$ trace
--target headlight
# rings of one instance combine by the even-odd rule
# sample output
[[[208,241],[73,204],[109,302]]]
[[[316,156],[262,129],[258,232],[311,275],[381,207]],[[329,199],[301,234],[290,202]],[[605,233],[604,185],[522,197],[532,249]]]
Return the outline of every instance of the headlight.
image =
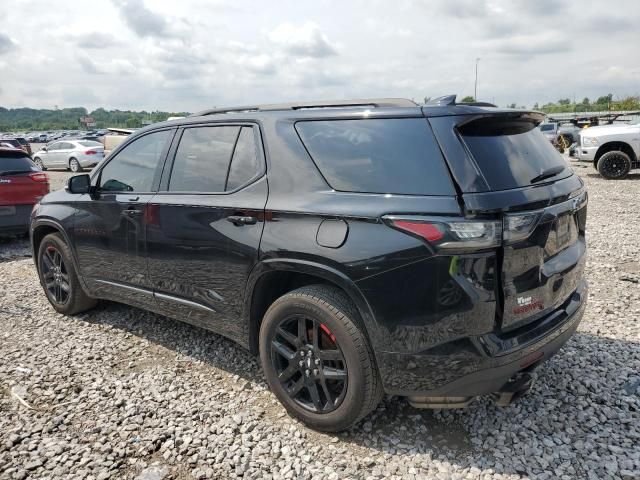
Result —
[[[599,145],[599,143],[597,139],[592,137],[582,137],[582,146],[587,147],[595,147]]]

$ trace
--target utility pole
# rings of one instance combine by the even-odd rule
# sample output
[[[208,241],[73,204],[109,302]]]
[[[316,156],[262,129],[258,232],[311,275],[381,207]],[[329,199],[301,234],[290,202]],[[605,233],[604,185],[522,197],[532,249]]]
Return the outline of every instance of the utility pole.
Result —
[[[478,101],[477,92],[478,72],[478,65],[480,60],[480,56],[476,58],[475,69],[475,78],[474,93],[474,97],[475,101]]]

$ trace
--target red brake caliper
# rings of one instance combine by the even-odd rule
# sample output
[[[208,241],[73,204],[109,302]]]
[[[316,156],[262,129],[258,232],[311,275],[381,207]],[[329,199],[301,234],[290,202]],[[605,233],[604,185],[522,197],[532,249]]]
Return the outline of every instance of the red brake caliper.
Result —
[[[334,344],[336,343],[336,338],[331,332],[327,326],[323,324],[320,324],[320,328],[326,333]]]

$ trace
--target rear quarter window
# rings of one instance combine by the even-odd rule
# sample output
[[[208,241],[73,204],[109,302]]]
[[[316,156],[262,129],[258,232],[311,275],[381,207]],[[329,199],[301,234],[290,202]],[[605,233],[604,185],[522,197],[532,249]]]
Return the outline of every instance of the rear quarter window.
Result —
[[[568,177],[573,173],[567,163],[536,126],[535,122],[494,118],[482,118],[470,122],[458,128],[460,135],[484,177],[492,190],[505,190],[532,185],[532,180],[545,171],[558,166],[565,166],[564,170],[546,181],[553,181]]]
[[[403,119],[372,119],[303,121],[297,122],[295,128],[313,160],[331,187],[338,191],[420,195],[454,195],[455,192],[442,156],[431,129],[424,118],[407,118]]]

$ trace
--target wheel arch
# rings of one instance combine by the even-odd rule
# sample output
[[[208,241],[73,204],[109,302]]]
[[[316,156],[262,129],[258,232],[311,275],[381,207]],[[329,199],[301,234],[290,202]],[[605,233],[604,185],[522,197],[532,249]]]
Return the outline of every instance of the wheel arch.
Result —
[[[637,156],[631,145],[629,143],[621,141],[611,141],[605,143],[599,147],[594,157],[594,165],[597,169],[597,164],[602,155],[610,151],[619,150],[627,154],[631,158],[632,163],[636,163],[638,160]]]
[[[80,274],[79,266],[72,243],[67,233],[62,225],[56,221],[48,218],[42,218],[44,219],[39,219],[32,223],[30,231],[30,238],[32,250],[32,256],[37,270],[38,266],[38,261],[37,257],[39,248],[42,241],[45,236],[51,233],[57,233],[61,235],[71,251],[72,261],[80,283],[86,293],[87,288],[83,278]]]
[[[341,272],[325,265],[310,261],[295,259],[274,259],[259,263],[252,271],[247,284],[244,307],[246,323],[246,336],[247,346],[252,354],[259,354],[259,334],[261,322],[269,306],[279,297],[302,286],[316,284],[323,284],[337,288],[346,294],[356,307],[361,318],[352,319],[360,325],[366,338],[371,342],[370,334],[374,318],[370,307],[364,296],[354,282]]]

